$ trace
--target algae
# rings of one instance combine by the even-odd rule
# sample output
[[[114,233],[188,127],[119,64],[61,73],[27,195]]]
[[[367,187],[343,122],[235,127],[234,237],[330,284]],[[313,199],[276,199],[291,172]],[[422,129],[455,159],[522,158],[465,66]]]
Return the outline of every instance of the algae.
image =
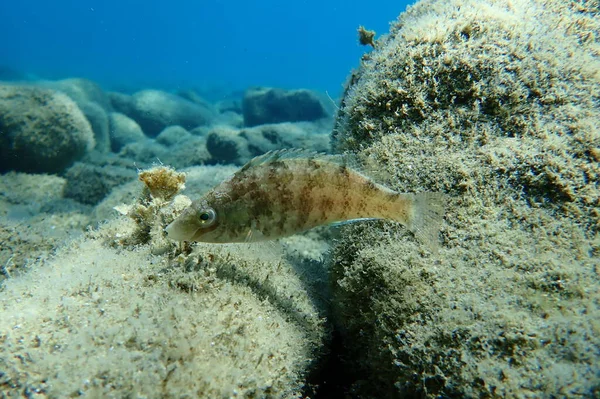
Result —
[[[62,247],[51,259],[39,260],[29,272],[4,281],[0,295],[0,392],[9,397],[34,394],[49,397],[84,396],[101,397],[249,397],[296,398],[312,391],[306,379],[320,359],[327,334],[322,312],[317,307],[300,274],[282,253],[241,245],[178,245],[165,239],[164,227],[190,202],[178,191],[184,186],[184,174],[160,166],[140,173],[145,186],[133,204],[119,207],[122,215]]]
[[[441,236],[441,248],[437,255],[428,253],[405,231],[394,225],[378,222],[346,227],[333,250],[331,265],[335,315],[349,359],[346,366],[354,376],[353,392],[360,397],[508,397],[531,398],[556,397],[597,397],[600,393],[600,343],[599,212],[600,85],[599,2],[565,1],[446,1],[424,0],[409,8],[392,26],[389,34],[379,39],[375,50],[363,57],[361,68],[350,77],[334,128],[333,145],[339,151],[353,152],[366,164],[375,165],[389,187],[401,192],[442,191],[450,196]]]

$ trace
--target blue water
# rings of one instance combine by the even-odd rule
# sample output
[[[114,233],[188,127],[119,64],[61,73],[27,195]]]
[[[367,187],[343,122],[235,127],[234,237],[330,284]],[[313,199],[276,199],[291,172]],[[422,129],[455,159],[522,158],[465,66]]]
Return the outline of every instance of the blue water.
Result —
[[[109,89],[128,90],[150,87],[166,89],[195,88],[206,94],[238,90],[254,85],[314,89],[338,95],[349,72],[358,65],[361,54],[369,49],[358,45],[356,31],[359,25],[376,30],[379,35],[387,32],[389,25],[406,7],[408,1],[383,1],[369,2],[341,0],[321,1],[317,0],[295,1],[265,0],[257,1],[183,0],[161,1],[123,0],[0,0],[0,27],[0,64],[40,78],[55,79],[70,77],[84,77],[94,80]]]

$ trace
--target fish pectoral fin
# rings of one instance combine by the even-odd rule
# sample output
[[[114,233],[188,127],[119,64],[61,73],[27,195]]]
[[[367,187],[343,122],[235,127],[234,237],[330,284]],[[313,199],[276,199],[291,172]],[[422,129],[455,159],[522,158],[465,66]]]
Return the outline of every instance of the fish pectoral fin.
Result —
[[[259,230],[250,228],[246,234],[244,242],[247,243],[251,243],[263,241],[267,240],[266,236]]]

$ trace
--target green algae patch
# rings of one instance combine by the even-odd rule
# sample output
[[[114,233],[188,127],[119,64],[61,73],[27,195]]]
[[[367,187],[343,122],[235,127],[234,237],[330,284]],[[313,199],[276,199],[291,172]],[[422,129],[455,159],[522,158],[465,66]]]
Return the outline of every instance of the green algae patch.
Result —
[[[335,125],[333,143],[337,151],[349,151],[383,176],[384,183],[401,192],[447,192],[448,204],[440,237],[441,245],[438,255],[427,252],[405,230],[380,222],[346,227],[333,249],[331,267],[335,314],[348,354],[348,368],[356,374],[353,389],[364,397],[593,397],[599,395],[600,279],[598,275],[600,204],[598,149],[600,145],[600,51],[594,34],[600,29],[598,3],[543,1],[422,1],[409,8],[392,26],[390,34],[378,39],[376,49],[364,57],[360,69],[351,77]]]

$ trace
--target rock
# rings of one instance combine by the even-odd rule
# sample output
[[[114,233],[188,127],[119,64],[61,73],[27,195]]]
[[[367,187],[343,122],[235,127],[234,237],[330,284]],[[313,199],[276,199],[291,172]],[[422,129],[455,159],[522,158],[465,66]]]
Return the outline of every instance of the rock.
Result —
[[[229,164],[231,163],[240,165],[244,163],[244,160],[248,159],[251,157],[247,147],[247,140],[240,136],[238,130],[225,126],[220,126],[215,128],[208,134],[207,138],[206,147],[212,158],[213,162],[218,163]]]
[[[116,110],[127,115],[138,123],[146,135],[153,137],[157,136],[160,132],[168,126],[175,125],[179,125],[186,129],[190,130],[198,126],[205,125],[211,121],[214,115],[211,109],[204,106],[199,105],[175,95],[156,90],[144,90],[134,94],[130,98],[123,95],[117,95],[111,94],[111,100],[112,104]]]
[[[54,90],[64,93],[75,102],[84,114],[90,123],[94,134],[96,143],[95,150],[105,152],[110,151],[110,145],[108,131],[108,121],[107,112],[110,112],[112,108],[109,98],[99,85],[92,81],[81,78],[72,78],[56,81],[38,81],[34,83],[37,86]]]
[[[157,142],[168,147],[170,147],[178,143],[191,139],[191,134],[187,130],[180,126],[169,126],[162,131],[156,138],[156,142]]]
[[[192,257],[181,256],[179,265],[165,255],[157,255],[148,244],[129,249],[119,245],[119,239],[130,234],[131,222],[125,217],[110,222],[57,252],[55,256],[39,260],[25,278],[9,278],[3,284],[0,300],[0,333],[3,338],[0,353],[3,363],[3,393],[14,398],[26,391],[41,389],[48,397],[63,397],[65,392],[95,397],[143,397],[151,399],[174,397],[220,398],[224,397],[257,398],[296,398],[304,396],[305,387],[323,351],[327,332],[321,310],[316,307],[298,272],[284,259],[247,246],[196,246]],[[28,354],[30,361],[22,362],[21,354]]]
[[[244,127],[244,123],[243,116],[237,112],[228,111],[220,114],[214,119],[213,125],[226,125],[231,127],[240,128]]]
[[[98,203],[115,187],[135,179],[137,174],[133,168],[129,169],[107,165],[97,166],[90,164],[77,162],[65,172],[65,177],[67,180],[64,193],[65,197],[73,199],[83,204],[94,205]]]
[[[60,172],[80,158],[95,145],[94,134],[89,122],[75,103],[66,94],[34,87],[0,85],[0,170],[12,170],[32,172],[55,173]]]
[[[242,165],[254,157],[270,151],[288,148],[302,148],[319,152],[328,152],[330,140],[327,127],[307,122],[298,122],[296,123],[287,123],[260,125],[255,127],[238,130],[227,126],[219,126],[212,129],[207,137],[207,149],[215,163],[231,163]]]
[[[177,95],[182,98],[189,101],[209,109],[212,108],[212,104],[200,96],[196,91],[192,90],[182,90],[177,92]]]
[[[138,142],[147,140],[147,138],[138,124],[134,120],[123,114],[115,112],[109,113],[110,141],[112,151],[119,152],[124,145],[131,143]]]
[[[239,114],[243,114],[242,105],[242,99],[228,99],[217,102],[215,106],[217,111],[220,113],[233,112]]]
[[[102,152],[108,152],[111,148],[109,133],[109,119],[107,114],[101,106],[94,102],[82,102],[77,104],[89,122],[93,130],[96,143],[95,150]]]
[[[111,106],[116,112],[121,113],[125,115],[131,115],[134,111],[134,103],[133,99],[131,95],[117,92],[108,92],[107,95],[109,99]]]
[[[295,123],[290,123],[268,124],[239,130],[239,135],[248,141],[248,148],[249,152],[252,157],[260,155],[266,152],[280,149],[293,148],[299,148],[321,152],[329,152],[330,149],[329,144],[330,143],[329,130],[319,125],[307,122],[299,122]]]
[[[127,159],[136,164],[138,168],[145,168],[157,164],[163,163],[165,159],[169,157],[173,152],[165,146],[154,141],[154,140],[146,138],[145,140],[128,143],[122,147],[118,155],[123,158]]]
[[[480,398],[484,397],[539,398],[571,396],[598,397],[599,368],[600,360],[600,287],[598,268],[600,222],[598,177],[600,65],[596,35],[600,30],[598,3],[584,7],[574,2],[536,0],[507,3],[488,0],[451,1],[425,0],[413,5],[392,24],[390,34],[378,39],[374,50],[363,57],[361,67],[352,77],[340,107],[333,140],[336,151],[351,151],[385,176],[389,187],[401,192],[447,192],[447,206],[439,237],[441,248],[433,254],[403,226],[391,223],[359,223],[344,227],[331,252],[332,304],[345,347],[346,367],[359,378],[346,390],[359,397]]]
[[[98,84],[90,80],[81,78],[71,78],[67,79],[54,81],[40,81],[35,84],[42,87],[60,91],[66,94],[78,104],[93,102],[97,104],[107,112],[111,111],[111,103],[109,98],[107,95]]]
[[[245,125],[250,127],[262,124],[286,122],[307,121],[315,121],[328,115],[318,97],[308,90],[294,90],[290,91],[274,88],[255,88],[247,91],[243,100],[242,107]]]

